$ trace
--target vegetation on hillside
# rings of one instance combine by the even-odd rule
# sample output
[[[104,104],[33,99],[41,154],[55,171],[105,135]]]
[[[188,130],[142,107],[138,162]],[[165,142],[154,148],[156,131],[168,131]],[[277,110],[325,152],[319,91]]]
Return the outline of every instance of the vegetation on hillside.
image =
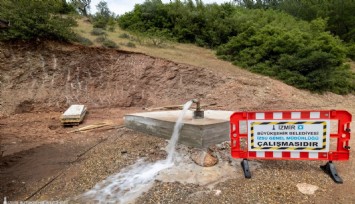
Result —
[[[118,16],[109,10],[107,3],[103,0],[96,7],[98,11],[94,14],[89,14],[91,0],[1,0],[0,5],[0,21],[9,22],[10,26],[0,30],[0,40],[27,40],[50,39],[64,41],[75,41],[85,45],[90,45],[94,42],[106,47],[117,48],[117,44],[109,38],[108,34],[113,32],[118,21],[121,28],[135,33],[138,40],[143,36],[151,39],[154,45],[158,47],[168,39],[179,42],[190,43],[214,49],[218,57],[249,70],[276,78],[296,87],[317,92],[331,91],[340,94],[355,93],[355,75],[344,62],[349,57],[355,60],[355,1],[349,0],[321,1],[295,0],[235,0],[231,3],[217,4],[204,4],[202,0],[174,0],[167,4],[163,4],[161,0],[147,0],[142,4],[137,4],[134,10],[122,16]],[[97,39],[81,37],[79,33],[74,33],[72,28],[76,23],[73,18],[83,14],[94,27],[91,33]],[[123,46],[135,47],[135,43],[131,43]]]
[[[46,39],[52,39],[56,40],[67,41],[72,38],[73,34],[71,27],[76,24],[75,20],[69,16],[65,15],[73,10],[65,1],[53,0],[42,1],[28,0],[2,0],[0,3],[0,19],[7,21],[11,25],[6,29],[0,30],[0,40],[14,40],[19,39],[23,40]]]
[[[273,11],[256,10],[251,12],[239,11],[234,23],[244,26],[238,30],[239,35],[231,37],[228,42],[222,45],[217,48],[217,54],[223,59],[229,60],[236,64],[249,69],[252,71],[280,79],[289,84],[299,88],[308,89],[312,91],[321,92],[330,90],[337,93],[345,93],[351,90],[352,77],[347,77],[346,73],[350,73],[343,64],[345,58],[346,50],[339,39],[324,31],[325,22],[319,18],[309,23],[295,20],[292,16],[285,14]],[[336,75],[339,72],[343,73],[345,77]],[[346,83],[337,84],[344,79]]]
[[[355,92],[355,76],[350,70],[348,65],[344,65],[349,50],[338,36],[334,36],[328,29],[328,19],[316,18],[309,21],[300,20],[284,12],[274,9],[258,8],[247,5],[248,1],[239,1],[239,4],[225,3],[221,5],[213,4],[205,4],[200,0],[193,1],[189,0],[184,2],[177,0],[164,5],[160,0],[147,0],[142,4],[136,5],[133,11],[124,15],[119,18],[119,25],[124,29],[156,36],[163,36],[179,42],[187,42],[215,49],[218,56],[252,71],[274,77],[296,87],[318,92],[330,91],[341,94]],[[267,1],[250,1],[252,2],[265,2]],[[353,44],[350,38],[348,43]]]
[[[299,19],[310,21],[319,18],[327,19],[326,29],[332,33],[338,36],[342,39],[347,42],[355,42],[355,1],[351,0],[342,0],[322,1],[300,0],[259,0],[255,1],[251,0],[235,0],[238,4],[250,9],[272,9],[276,10],[283,11]]]
[[[89,21],[93,23],[95,29],[101,30],[102,34],[100,44],[105,47],[116,48],[118,47],[116,43],[106,37],[105,30],[113,31],[117,23],[116,15],[110,11],[105,1],[102,1],[96,6],[98,11],[94,15],[90,15],[88,11],[90,7],[91,0],[48,0],[44,1],[32,0],[4,0],[0,2],[0,21],[10,24],[6,28],[0,30],[0,40],[6,41],[13,40],[22,40],[26,41],[41,40],[56,40],[68,42],[77,42],[84,45],[89,46],[93,44],[93,42],[77,33],[74,32],[72,28],[77,25],[76,18],[80,15],[86,16]]]
[[[355,6],[355,1],[351,0],[343,0],[321,1],[299,0],[260,0],[256,1],[250,0],[235,0],[238,4],[250,9],[272,9],[285,12],[299,19],[310,21],[320,18],[327,20],[326,30],[331,32],[331,33],[340,37],[345,43],[347,47],[348,51],[348,57],[355,60],[355,12],[354,14]]]

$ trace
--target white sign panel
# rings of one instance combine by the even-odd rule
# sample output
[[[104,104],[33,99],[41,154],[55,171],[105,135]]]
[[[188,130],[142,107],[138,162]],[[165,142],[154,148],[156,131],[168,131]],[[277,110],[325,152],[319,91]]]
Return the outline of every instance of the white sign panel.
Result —
[[[310,152],[328,152],[329,150],[330,120],[302,120],[298,121],[286,120],[252,120],[248,122],[248,151],[287,151]]]

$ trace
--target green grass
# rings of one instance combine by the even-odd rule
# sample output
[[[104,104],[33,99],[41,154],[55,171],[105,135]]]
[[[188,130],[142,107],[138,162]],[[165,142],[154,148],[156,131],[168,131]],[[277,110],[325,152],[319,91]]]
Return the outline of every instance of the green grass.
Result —
[[[182,63],[210,69],[210,70],[218,73],[222,72],[228,75],[228,73],[242,73],[247,75],[245,76],[255,77],[255,74],[252,74],[244,69],[236,68],[236,66],[229,62],[218,59],[212,50],[203,48],[190,44],[185,44],[169,42],[165,42],[165,46],[160,47],[152,46],[151,40],[141,36],[137,36],[127,31],[122,30],[117,26],[114,32],[106,31],[106,38],[118,45],[122,45],[118,49],[134,52],[143,53],[152,56],[167,59],[178,63]],[[102,47],[102,42],[96,42],[97,36],[92,35],[93,25],[84,18],[77,18],[78,26],[73,29],[82,36],[93,42],[91,46]],[[355,62],[350,62],[351,69],[355,71]],[[128,46],[132,43],[136,46]]]
[[[211,69],[213,71],[219,72],[223,71],[229,73],[227,72],[238,73],[242,72],[244,73],[248,73],[248,71],[240,69],[236,69],[236,67],[229,62],[224,61],[217,58],[212,50],[203,48],[190,44],[183,44],[170,42],[166,42],[166,46],[160,47],[156,47],[152,46],[148,39],[133,34],[122,30],[117,26],[114,32],[106,31],[106,37],[114,42],[118,45],[126,45],[130,44],[130,42],[135,44],[135,47],[129,46],[120,46],[119,49],[129,51],[137,52],[146,54],[152,56],[162,58],[173,61],[179,63],[183,63],[192,65]],[[78,26],[73,29],[82,36],[92,41],[94,43],[90,46],[102,47],[102,44],[94,40],[98,37],[90,34],[93,28],[93,25],[87,21],[85,21],[85,18],[77,18]],[[122,36],[126,36],[127,34],[131,37],[122,38]]]

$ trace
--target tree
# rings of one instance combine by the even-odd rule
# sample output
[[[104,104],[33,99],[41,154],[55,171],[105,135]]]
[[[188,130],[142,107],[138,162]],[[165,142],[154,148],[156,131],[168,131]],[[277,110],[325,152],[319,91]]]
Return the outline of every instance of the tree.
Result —
[[[73,4],[71,3],[69,3],[65,0],[61,0],[62,2],[62,6],[60,10],[58,12],[61,14],[65,14],[76,13],[76,10]]]
[[[106,1],[101,1],[96,5],[97,11],[96,15],[99,15],[105,18],[109,18],[111,14],[111,11],[109,9]]]
[[[82,15],[87,16],[88,16],[88,11],[90,8],[91,0],[71,0],[71,1],[74,6]]]
[[[42,1],[34,0],[2,0],[0,3],[0,19],[4,19],[10,23],[9,28],[5,29],[0,32],[0,40],[14,40],[19,39],[23,40],[44,39],[49,39],[67,41],[71,40],[75,35],[71,29],[77,23],[71,17],[62,15],[63,9],[65,6],[63,1],[53,0]]]
[[[106,29],[107,26],[110,22],[110,28],[112,31],[112,27],[115,21],[114,20],[114,13],[111,12],[108,7],[107,2],[103,1],[101,1],[96,5],[97,11],[94,16],[94,24],[93,22],[94,27],[99,28]]]
[[[288,13],[300,19],[311,21],[315,19],[320,17],[327,20],[327,29],[347,42],[355,41],[355,11],[355,1],[351,0],[344,0],[322,1],[298,0],[263,0],[265,4],[264,3],[264,8],[268,8],[277,9]]]

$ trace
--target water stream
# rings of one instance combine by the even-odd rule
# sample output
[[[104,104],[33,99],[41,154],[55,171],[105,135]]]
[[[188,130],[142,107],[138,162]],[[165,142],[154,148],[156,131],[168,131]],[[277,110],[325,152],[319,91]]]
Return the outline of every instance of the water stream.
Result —
[[[176,146],[180,133],[180,131],[183,125],[183,118],[187,111],[190,107],[192,105],[192,101],[188,101],[184,106],[176,122],[172,136],[170,140],[167,147],[168,156],[165,160],[161,160],[154,163],[150,163],[146,162],[142,159],[138,160],[135,164],[125,168],[118,173],[110,176],[103,181],[97,184],[90,190],[82,195],[83,199],[87,200],[103,202],[114,202],[127,203],[132,202],[144,192],[148,191],[152,186],[154,182],[154,178],[158,175],[159,172],[165,169],[172,167],[174,164],[174,158]]]

